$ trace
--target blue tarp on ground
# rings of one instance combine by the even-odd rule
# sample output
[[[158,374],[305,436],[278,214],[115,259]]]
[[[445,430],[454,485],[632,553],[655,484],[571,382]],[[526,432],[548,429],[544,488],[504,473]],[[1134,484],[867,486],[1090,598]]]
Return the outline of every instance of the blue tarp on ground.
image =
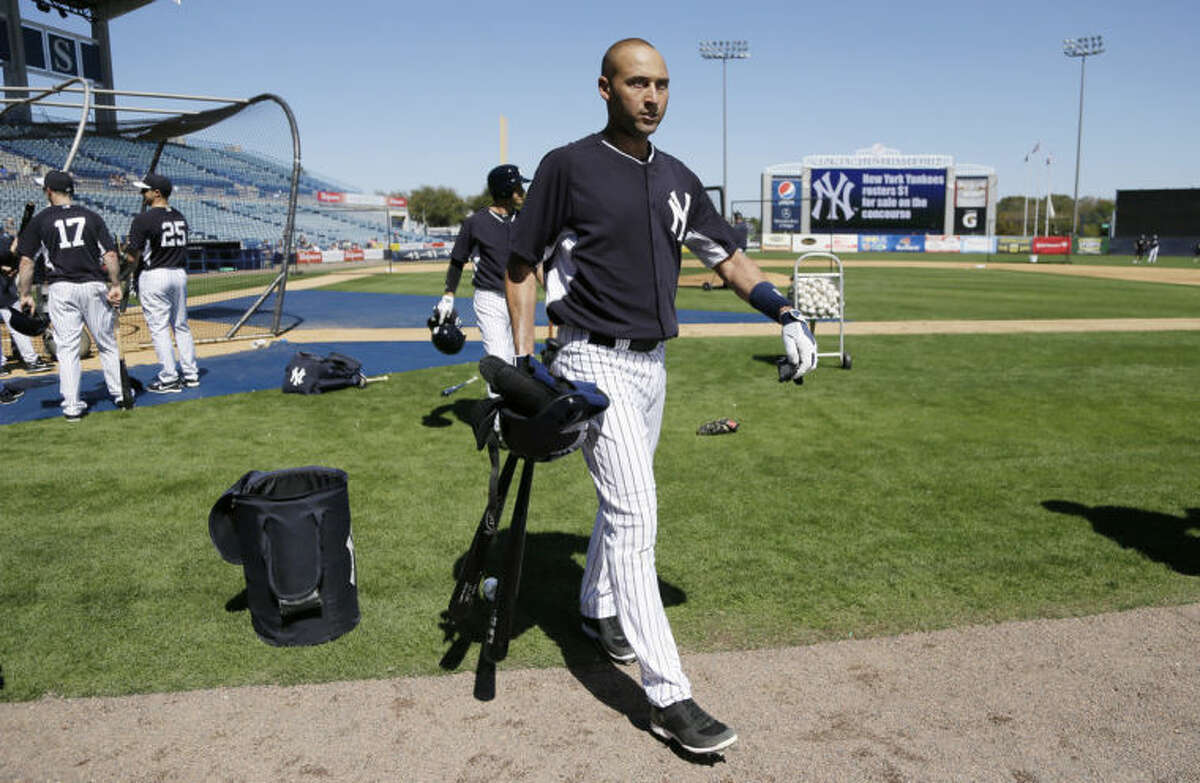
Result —
[[[348,355],[362,362],[366,375],[376,375],[477,361],[483,356],[482,343],[468,342],[460,353],[450,356],[442,354],[427,342],[290,343],[283,339],[265,348],[200,360],[201,386],[173,394],[139,393],[135,401],[139,407],[267,389],[280,389],[287,364],[299,350],[324,355],[334,351]],[[9,387],[26,391],[24,397],[12,405],[0,406],[0,425],[28,420],[61,416],[58,376],[55,372],[44,375],[4,379]],[[89,415],[107,415],[118,411],[109,397],[100,369],[83,372],[81,386],[83,399],[89,404]],[[130,375],[136,386],[155,380],[158,364],[130,368]]]

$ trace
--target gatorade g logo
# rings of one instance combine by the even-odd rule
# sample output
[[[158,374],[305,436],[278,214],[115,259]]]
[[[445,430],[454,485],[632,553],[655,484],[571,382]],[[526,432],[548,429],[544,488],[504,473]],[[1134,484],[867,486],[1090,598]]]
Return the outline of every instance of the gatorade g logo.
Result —
[[[776,193],[779,200],[793,200],[796,196],[797,188],[795,182],[790,180],[783,180],[778,183],[776,187]]]
[[[304,368],[298,367],[294,367],[291,373],[289,381],[291,385],[298,387],[303,384],[306,372]]]
[[[972,209],[963,214],[962,222],[964,227],[972,229],[976,228],[978,225],[978,213]]]
[[[691,194],[685,192],[684,201],[681,203],[675,191],[671,190],[668,199],[668,205],[672,214],[671,232],[679,242],[683,242],[687,229],[687,218],[691,200]]]

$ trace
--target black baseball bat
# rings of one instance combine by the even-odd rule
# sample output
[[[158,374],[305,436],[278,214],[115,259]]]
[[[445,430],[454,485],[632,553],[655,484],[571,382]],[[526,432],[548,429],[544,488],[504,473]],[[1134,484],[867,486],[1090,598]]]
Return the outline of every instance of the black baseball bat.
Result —
[[[494,391],[502,397],[507,405],[516,413],[525,416],[531,416],[542,410],[545,406],[559,396],[558,392],[498,357],[489,355],[479,361],[479,373]]]
[[[510,454],[507,458],[500,475],[494,498],[489,497],[489,502],[480,521],[471,544],[464,558],[462,567],[452,595],[448,610],[451,619],[460,624],[467,616],[477,594],[485,565],[488,551],[497,531],[508,491],[518,458]]]
[[[18,236],[22,233],[30,221],[36,209],[34,202],[26,202],[18,231]]]
[[[505,565],[497,587],[497,600],[492,612],[484,648],[484,658],[493,663],[498,663],[507,656],[515,612],[523,562],[526,534],[526,520],[535,460],[525,459],[512,520],[509,531],[509,538],[505,556]]]

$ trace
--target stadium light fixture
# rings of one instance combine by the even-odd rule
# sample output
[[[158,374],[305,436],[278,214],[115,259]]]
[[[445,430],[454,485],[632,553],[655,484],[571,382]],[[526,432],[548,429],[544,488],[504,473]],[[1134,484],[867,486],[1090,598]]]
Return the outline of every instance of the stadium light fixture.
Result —
[[[1074,185],[1073,206],[1072,237],[1078,237],[1078,198],[1083,112],[1085,67],[1087,57],[1102,54],[1105,50],[1102,36],[1097,35],[1078,38],[1063,39],[1063,52],[1066,57],[1079,58],[1081,63],[1079,108],[1077,130],[1077,142]]]
[[[722,136],[723,160],[722,187],[723,191],[722,208],[724,212],[728,212],[729,194],[727,183],[727,115],[726,82],[726,65],[730,59],[748,59],[750,55],[748,42],[744,40],[713,40],[699,42],[699,52],[702,59],[721,60],[722,64]],[[723,217],[729,217],[726,213]]]

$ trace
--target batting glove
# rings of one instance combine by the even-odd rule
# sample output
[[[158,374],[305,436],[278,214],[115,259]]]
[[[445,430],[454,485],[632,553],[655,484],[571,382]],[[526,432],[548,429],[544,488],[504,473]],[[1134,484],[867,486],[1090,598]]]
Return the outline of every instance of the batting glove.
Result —
[[[781,376],[781,380],[793,380],[797,382],[808,372],[816,368],[818,361],[816,340],[806,320],[798,310],[792,309],[785,312],[781,318],[782,328],[782,337],[789,364],[794,370],[789,378]]]
[[[438,319],[439,323],[444,323],[449,319],[454,309],[454,296],[446,292],[435,306],[434,311]]]

